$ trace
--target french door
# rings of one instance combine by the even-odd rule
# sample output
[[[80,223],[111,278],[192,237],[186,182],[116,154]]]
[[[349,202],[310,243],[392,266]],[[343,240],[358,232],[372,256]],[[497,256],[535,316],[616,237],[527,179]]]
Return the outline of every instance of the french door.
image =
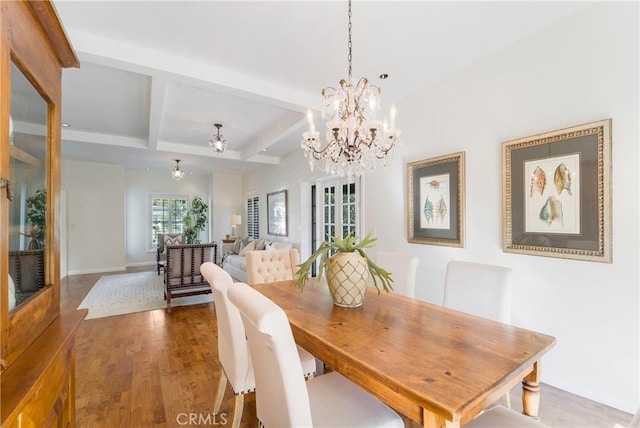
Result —
[[[311,193],[312,230],[311,243],[311,252],[315,251],[321,242],[335,236],[342,238],[349,235],[359,236],[361,219],[360,210],[360,178],[350,181],[345,178],[337,179],[333,178],[329,180],[318,181],[312,186]]]

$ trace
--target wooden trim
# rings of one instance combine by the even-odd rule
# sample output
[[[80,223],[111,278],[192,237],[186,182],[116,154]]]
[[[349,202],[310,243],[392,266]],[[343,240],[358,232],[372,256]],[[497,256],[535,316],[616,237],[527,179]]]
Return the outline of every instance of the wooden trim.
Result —
[[[51,46],[63,68],[71,68],[69,67],[80,68],[80,63],[72,46],[70,43],[53,3],[38,0],[28,2],[33,12],[39,21],[48,38],[51,42]]]

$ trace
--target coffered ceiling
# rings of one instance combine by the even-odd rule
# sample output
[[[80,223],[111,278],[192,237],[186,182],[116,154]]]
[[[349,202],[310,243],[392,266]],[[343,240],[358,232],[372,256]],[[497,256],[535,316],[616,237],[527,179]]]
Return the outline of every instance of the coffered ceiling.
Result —
[[[178,157],[185,171],[197,174],[220,172],[245,172],[263,164],[277,165],[283,157],[299,148],[308,108],[320,109],[320,90],[347,77],[347,1],[136,1],[53,1],[81,63],[81,68],[63,70],[63,121],[71,126],[62,129],[64,158],[124,164],[128,168],[170,171]],[[586,6],[582,2],[444,2],[356,1],[353,5],[353,78],[365,76],[382,87],[383,112],[398,101],[533,33],[537,32]],[[207,145],[215,131],[214,123],[220,123],[228,145],[224,155],[215,155]],[[397,124],[402,127],[403,112],[399,107]],[[390,78],[380,81],[379,74],[388,73]]]

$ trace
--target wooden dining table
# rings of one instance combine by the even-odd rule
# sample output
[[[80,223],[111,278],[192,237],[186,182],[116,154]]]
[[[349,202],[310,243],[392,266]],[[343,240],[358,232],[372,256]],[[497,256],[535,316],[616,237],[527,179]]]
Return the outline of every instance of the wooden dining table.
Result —
[[[460,427],[493,403],[522,381],[524,413],[537,419],[539,400],[540,358],[555,345],[555,338],[548,335],[474,316],[393,293],[378,293],[372,286],[367,292],[364,305],[356,309],[341,308],[334,305],[326,285],[311,281],[301,292],[293,280],[254,285],[256,289],[282,307],[288,316],[296,343],[310,352],[332,369],[340,373],[407,417],[426,427]]]

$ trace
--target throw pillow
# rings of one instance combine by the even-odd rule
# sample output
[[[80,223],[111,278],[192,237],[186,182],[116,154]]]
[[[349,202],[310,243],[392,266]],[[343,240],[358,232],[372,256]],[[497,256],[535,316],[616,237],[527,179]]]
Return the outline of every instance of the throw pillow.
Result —
[[[261,239],[258,239],[255,245],[255,249],[256,251],[260,251],[265,250],[266,244],[266,240],[263,238],[259,238]]]
[[[234,243],[231,252],[231,254],[238,255],[242,247],[242,240],[241,238],[237,238]]]
[[[242,248],[239,254],[241,256],[245,256],[248,251],[253,251],[255,250],[256,242],[255,240],[250,242]]]
[[[182,236],[181,234],[173,237],[166,235],[165,234],[164,241],[164,248],[169,245],[178,245],[182,244]]]
[[[164,239],[164,245],[178,245],[182,244],[182,235],[178,235],[176,236],[166,236]]]

